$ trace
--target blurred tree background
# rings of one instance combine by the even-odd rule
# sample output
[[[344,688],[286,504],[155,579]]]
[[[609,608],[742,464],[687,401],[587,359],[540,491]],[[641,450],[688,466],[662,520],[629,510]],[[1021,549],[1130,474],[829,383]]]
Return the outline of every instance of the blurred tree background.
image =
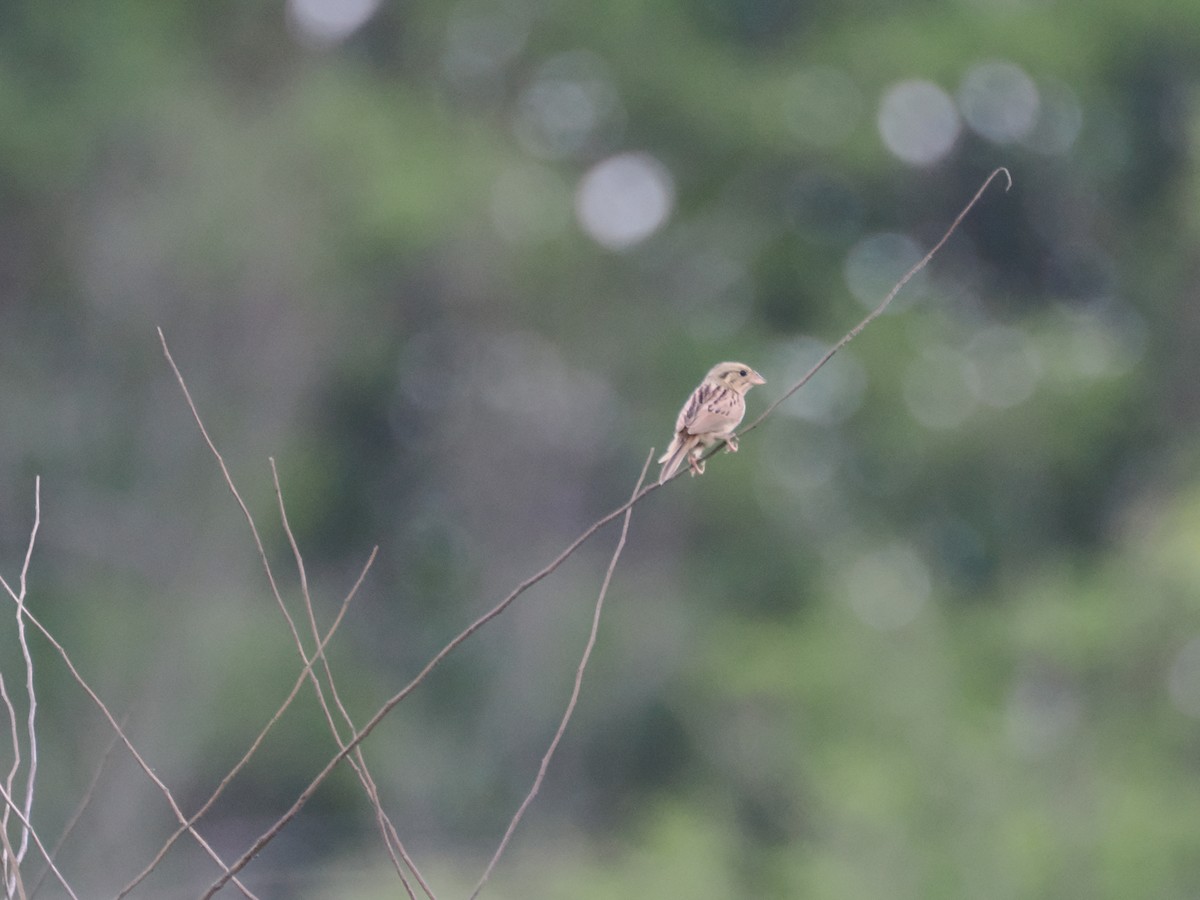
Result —
[[[1200,894],[1200,168],[1200,3],[947,1],[905,5],[748,0],[552,3],[535,0],[244,0],[186,4],[139,0],[7,0],[0,8],[0,573],[14,582],[32,522],[34,474],[42,476],[42,526],[31,570],[30,601],[189,812],[205,799],[283,698],[300,666],[248,532],[160,352],[159,325],[256,519],[290,603],[299,592],[266,461],[273,456],[324,623],[377,543],[380,554],[330,651],[336,675],[360,723],[461,629],[628,495],[649,446],[664,447],[678,406],[712,362],[743,358],[769,380],[748,397],[752,417],[849,328],[938,237],[992,168],[1008,166],[1016,186],[992,188],[952,241],[883,318],[701,480],[681,479],[637,507],[579,707],[541,792],[484,895],[499,898],[1183,898]],[[532,780],[568,695],[616,528],[612,526],[451,657],[365,744],[387,810],[439,896],[466,896]],[[244,875],[260,897],[391,897],[400,893],[358,783],[340,771]],[[162,797],[118,746],[58,864],[84,896],[111,896],[146,864],[174,827]],[[230,860],[280,815],[336,749],[307,690],[199,830]],[[46,642],[35,638],[42,754],[33,823],[52,841],[102,762],[112,733]],[[184,840],[142,887],[147,897],[194,896],[218,871]],[[0,652],[11,685],[23,677],[10,621]]]

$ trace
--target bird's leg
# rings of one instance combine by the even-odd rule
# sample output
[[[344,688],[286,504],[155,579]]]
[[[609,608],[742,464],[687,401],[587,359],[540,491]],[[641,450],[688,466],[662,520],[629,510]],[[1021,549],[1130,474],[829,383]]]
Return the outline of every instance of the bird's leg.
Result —
[[[726,446],[726,452],[733,453],[738,451],[738,437],[734,434],[730,434],[725,438]]]
[[[690,469],[692,476],[703,474],[705,466],[705,462],[699,458],[703,448],[701,448],[688,456]]]

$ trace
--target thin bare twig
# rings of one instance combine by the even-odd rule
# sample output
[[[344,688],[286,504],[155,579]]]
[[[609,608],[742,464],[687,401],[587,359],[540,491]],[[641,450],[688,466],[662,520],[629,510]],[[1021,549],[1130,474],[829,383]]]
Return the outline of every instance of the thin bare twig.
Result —
[[[4,587],[17,603],[16,617],[19,643],[25,665],[27,700],[26,736],[29,759],[23,808],[16,807],[11,800],[16,778],[21,769],[22,753],[15,708],[8,693],[5,679],[0,674],[0,695],[10,720],[13,755],[12,765],[6,777],[4,794],[7,802],[0,823],[0,830],[4,835],[3,865],[6,894],[10,896],[14,890],[25,893],[19,868],[27,849],[31,831],[29,823],[32,807],[38,759],[36,725],[37,699],[33,678],[34,674],[32,658],[28,644],[25,623],[22,614],[27,595],[27,577],[40,524],[40,476],[35,476],[35,503],[34,518],[18,582],[18,592],[14,595],[10,586],[5,582]],[[22,823],[19,845],[14,852],[8,838],[10,812],[18,816]]]
[[[377,725],[401,702],[453,651],[487,623],[504,612],[519,596],[552,573],[603,527],[643,500],[649,494],[682,475],[682,469],[664,483],[651,482],[623,504],[597,520],[546,566],[519,584],[502,600],[468,626],[439,651],[405,687],[387,701],[364,725],[358,735],[336,754],[301,793],[293,804],[232,866],[232,872],[238,872],[281,832],[299,812],[337,765],[374,730]],[[1011,188],[1011,176],[1005,167],[993,171],[929,253],[900,279],[881,304],[831,348],[817,364],[739,434],[744,434],[758,427],[783,402],[805,385],[834,355],[884,311],[905,284],[931,260],[954,232],[994,179],[1003,172]],[[229,881],[229,875],[223,875],[214,882],[201,897],[209,898]],[[716,442],[705,458],[718,451],[723,442]]]
[[[404,873],[401,862],[408,867],[430,900],[436,900],[433,892],[411,858],[399,837],[398,832],[383,808],[375,782],[359,745],[348,761],[362,784],[371,804],[387,850],[403,886],[411,899],[417,899]],[[309,590],[304,560],[289,523],[274,458],[270,462],[283,528],[292,550],[296,567],[299,574],[302,596],[313,639],[319,643],[319,631]],[[327,653],[319,649],[316,655],[320,658],[331,695],[353,739],[355,733],[353,721],[338,692]],[[312,678],[323,711],[332,734],[339,748],[346,745],[326,700],[314,672]],[[307,664],[303,645],[297,640],[297,649]]]
[[[570,698],[559,725],[543,757],[536,777],[529,791],[511,820],[500,843],[469,899],[475,900],[490,877],[524,814],[538,793],[553,755],[564,734],[580,695],[583,675],[596,641],[603,605],[612,577],[625,545],[633,508],[628,508],[625,513],[619,538],[607,568],[594,609],[590,632],[582,655],[577,668]],[[654,452],[652,447],[633,491],[635,498],[646,477]]]
[[[120,725],[99,696],[76,668],[65,648],[54,636],[29,610],[24,601],[26,578],[37,528],[35,523],[20,580],[20,594],[14,592],[10,585],[0,576],[0,583],[17,605],[17,614],[23,620],[28,620],[41,633],[60,655],[73,678],[95,704],[138,765],[163,795],[178,821],[182,823],[187,822],[172,793],[132,744]],[[187,830],[212,860],[224,871],[232,876],[216,851],[192,828],[186,826]],[[37,481],[36,501],[35,506],[37,519],[40,523],[40,477]],[[255,897],[238,879],[232,878],[235,884],[248,899]]]
[[[250,529],[266,573],[273,594],[295,634],[294,624],[288,614],[266,555],[265,549],[252,515],[236,486],[222,455],[211,438],[201,418],[185,381],[169,350],[161,326],[157,331],[164,355],[174,374],[202,436],[221,469],[226,484],[241,509]]]
[[[52,634],[26,607],[22,614],[45,638],[58,653],[75,681],[97,707],[139,767],[163,795],[176,819],[216,864],[228,875],[247,898],[254,898],[253,893],[236,879],[220,857],[207,841],[188,822],[170,790],[131,742],[107,706],[77,669],[63,645]]]
[[[552,561],[542,569],[522,582],[494,607],[479,617],[447,644],[426,665],[406,686],[388,700],[363,726],[356,736],[341,749],[313,779],[293,804],[268,831],[261,835],[232,867],[234,872],[239,871],[282,831],[299,812],[338,764],[343,761],[354,748],[360,745],[388,714],[412,693],[434,668],[459,646],[487,623],[501,614],[524,592],[551,574],[584,543],[605,525],[617,518],[647,495],[662,486],[655,481],[644,487],[635,497],[595,522]],[[228,882],[228,877],[222,876],[209,887],[201,898],[209,898]]]
[[[23,607],[26,591],[28,571],[38,531],[40,527],[40,476],[35,476],[35,516],[18,583],[19,592],[14,590],[0,574],[0,584],[14,601],[21,607]]]
[[[335,701],[352,732],[353,725],[336,692],[331,670],[324,653],[312,606],[303,559],[290,529],[274,459],[270,460],[283,527],[296,561],[303,597],[317,650],[311,661],[307,654],[297,626],[283,599],[254,519],[240,493],[222,456],[208,432],[184,378],[171,354],[163,332],[159,327],[158,333],[164,354],[178,382],[202,436],[221,469],[226,485],[238,504],[249,527],[273,596],[283,615],[304,666],[304,673],[310,682],[336,743],[341,748],[344,744],[314,668],[315,659],[321,659],[331,690],[335,692]],[[378,793],[361,753],[356,751],[355,758],[349,761],[374,807],[387,849],[407,892],[412,900],[416,898],[403,873],[400,861],[393,850],[393,843],[430,898],[432,893],[401,843],[397,833],[378,799]],[[141,881],[154,867],[181,833],[177,831],[147,868],[123,891],[122,895]],[[282,714],[295,695],[293,691],[252,746],[251,753],[255,750],[267,731]],[[204,812],[216,798],[215,794],[192,821]],[[249,759],[245,756],[235,769],[239,769]],[[233,773],[222,782],[221,790]]]
[[[272,717],[261,730],[237,764],[228,772],[202,806],[171,835],[148,865],[118,893],[117,900],[125,897],[145,879],[161,861],[176,841],[192,827],[209,810],[240,771],[246,766],[269,732],[290,705],[308,678],[314,659],[299,673],[291,689]],[[348,608],[376,558],[379,547],[375,547],[351,589],[343,601],[338,613],[318,647],[322,651],[335,634],[343,620]]]
[[[93,772],[88,784],[74,810],[62,830],[54,845],[50,850],[47,865],[39,874],[30,887],[29,893],[35,896],[47,874],[53,869],[53,861],[59,853],[90,804],[108,761],[119,742],[117,735],[113,734]],[[126,712],[120,723],[122,730],[127,727],[130,713]]]
[[[55,874],[65,891],[73,898],[78,899],[71,887],[53,861],[50,853],[45,847],[28,819],[15,804],[8,792],[0,787],[0,796],[22,823],[24,832],[31,836],[36,846],[42,854],[51,871]],[[11,877],[17,889],[24,896],[23,882],[20,877],[19,869],[14,867]],[[0,832],[6,852],[11,849],[5,832]],[[7,892],[11,895],[12,888]]]
[[[0,671],[0,698],[7,716],[9,727],[9,741],[11,746],[12,760],[5,780],[6,790],[11,795],[16,777],[19,773],[23,757],[22,753],[17,712],[7,689],[7,680]],[[11,870],[17,867],[18,861],[10,856],[6,847],[2,853],[2,870],[7,895],[11,895]],[[11,812],[11,808],[6,805],[0,817],[0,830],[7,834]]]
[[[11,874],[6,878],[5,893],[5,898],[12,898],[14,893],[22,900],[27,900],[27,896],[19,869],[14,864]],[[14,854],[6,829],[0,829],[0,840],[5,858],[12,858]],[[7,806],[17,812],[10,800]]]
[[[344,745],[312,663],[317,658],[322,658],[331,689],[335,690],[332,674],[324,655],[312,608],[303,561],[287,522],[286,513],[274,460],[270,460],[284,528],[296,559],[304,601],[318,650],[314,660],[309,660],[297,627],[282,597],[254,519],[240,493],[222,456],[208,432],[180,370],[171,355],[163,331],[159,327],[158,332],[164,354],[173,371],[203,438],[218,463],[227,486],[241,509],[249,527],[273,596],[284,617],[311,684],[338,746]],[[416,899],[393,852],[389,835],[394,836],[401,855],[432,898],[427,886],[399,841],[395,830],[378,800],[378,794],[368,773],[364,773],[365,762],[360,753],[350,763],[358,776],[375,808],[376,818],[380,822],[385,843],[399,875],[412,900]],[[349,724],[348,715],[338,699],[338,705]],[[286,706],[270,720],[273,725]]]
[[[892,288],[876,308],[847,333],[834,345],[795,383],[782,395],[773,402],[753,421],[739,432],[739,437],[757,428],[781,404],[806,385],[829,360],[855,338],[888,308],[903,287],[930,262],[954,233],[991,184],[1002,173],[1006,180],[1006,192],[1013,186],[1012,178],[1007,168],[999,167],[991,172],[972,198],[962,209],[938,241],[923,258],[910,268]],[[713,453],[720,447],[719,443],[713,449]]]
[[[37,699],[34,682],[34,667],[28,643],[25,622],[21,615],[27,596],[27,576],[40,524],[40,476],[35,476],[35,515],[19,579],[20,595],[17,606],[18,639],[25,667],[27,700],[26,735],[29,757],[23,806],[23,825],[20,843],[17,849],[16,861],[18,866],[24,858],[31,830],[28,822],[31,815],[38,764],[38,747],[36,727]]]

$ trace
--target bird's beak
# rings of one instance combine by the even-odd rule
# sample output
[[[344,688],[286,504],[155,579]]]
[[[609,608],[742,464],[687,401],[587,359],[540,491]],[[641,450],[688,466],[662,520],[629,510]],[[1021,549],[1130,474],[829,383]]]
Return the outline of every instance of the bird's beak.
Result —
[[[750,384],[761,385],[766,383],[764,378],[760,374],[752,370],[749,377]]]

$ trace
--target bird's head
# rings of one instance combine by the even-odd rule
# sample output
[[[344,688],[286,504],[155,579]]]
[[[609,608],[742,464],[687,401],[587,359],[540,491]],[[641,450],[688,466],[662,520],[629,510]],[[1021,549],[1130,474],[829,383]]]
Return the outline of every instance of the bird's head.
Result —
[[[735,362],[722,362],[713,367],[706,377],[710,380],[729,387],[744,395],[752,386],[765,384],[765,379],[753,369],[743,363]]]

